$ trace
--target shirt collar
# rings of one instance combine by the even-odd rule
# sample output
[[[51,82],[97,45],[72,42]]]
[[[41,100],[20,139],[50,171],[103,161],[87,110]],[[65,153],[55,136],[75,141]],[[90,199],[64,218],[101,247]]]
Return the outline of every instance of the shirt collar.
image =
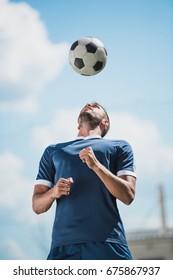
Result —
[[[103,138],[99,135],[90,135],[85,137],[83,136],[79,136],[75,139],[84,139],[85,140],[95,138]]]

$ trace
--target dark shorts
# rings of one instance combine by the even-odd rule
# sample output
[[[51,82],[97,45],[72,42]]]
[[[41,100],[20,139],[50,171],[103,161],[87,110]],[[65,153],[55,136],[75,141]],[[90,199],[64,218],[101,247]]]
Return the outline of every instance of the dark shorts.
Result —
[[[67,245],[62,246],[51,249],[51,250],[47,258],[47,260],[131,260],[132,258],[131,254],[127,246],[125,245],[115,243],[105,242],[86,242],[88,243],[83,243]]]

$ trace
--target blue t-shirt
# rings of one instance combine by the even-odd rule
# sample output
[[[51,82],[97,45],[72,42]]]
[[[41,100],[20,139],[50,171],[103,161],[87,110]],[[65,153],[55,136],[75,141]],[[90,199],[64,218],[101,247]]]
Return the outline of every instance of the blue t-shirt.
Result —
[[[79,152],[84,148],[91,146],[98,160],[108,169],[114,174],[118,176],[123,175],[128,175],[135,176],[134,161],[133,153],[130,145],[125,141],[109,140],[95,136],[94,137],[78,138],[75,140],[50,146],[46,148],[40,161],[39,170],[36,180],[36,184],[43,184],[51,188],[56,184],[59,178],[65,178],[72,177],[74,181],[69,196],[63,196],[56,200],[56,210],[53,228],[51,249],[59,246],[78,243],[102,241],[106,241],[126,244],[126,241],[123,224],[117,207],[116,198],[112,196],[103,183],[93,170],[83,163],[79,157]]]

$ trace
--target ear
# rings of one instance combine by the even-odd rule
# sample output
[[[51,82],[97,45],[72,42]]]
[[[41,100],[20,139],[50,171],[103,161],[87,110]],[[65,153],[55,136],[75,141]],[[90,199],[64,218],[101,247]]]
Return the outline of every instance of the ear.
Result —
[[[106,128],[109,124],[109,121],[107,119],[103,119],[100,123],[100,130],[102,131],[102,135],[105,135],[105,133],[104,133]]]
[[[107,119],[103,119],[100,124],[102,125],[100,126],[104,126],[104,127],[109,125],[109,121]]]

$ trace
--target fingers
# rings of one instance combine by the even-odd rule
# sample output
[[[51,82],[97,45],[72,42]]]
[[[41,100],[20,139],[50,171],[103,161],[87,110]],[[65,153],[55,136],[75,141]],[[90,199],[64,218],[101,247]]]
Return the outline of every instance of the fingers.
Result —
[[[69,179],[60,178],[58,184],[59,191],[61,192],[61,195],[69,195],[70,193],[71,185],[72,181],[71,179],[73,178]]]
[[[91,148],[90,146],[86,148],[81,150],[79,154],[80,159],[85,163],[86,163],[88,167],[92,169],[97,165],[98,161],[93,151],[92,146]]]
[[[55,186],[55,192],[56,198],[60,198],[63,195],[68,196],[70,193],[71,188],[71,184],[74,182],[72,177],[67,178],[69,179],[61,178],[60,178]]]
[[[74,182],[72,177],[70,177],[66,179],[64,178],[60,178],[58,181],[59,185],[70,186],[72,186],[70,185]]]
[[[62,195],[67,195],[67,197],[70,193],[70,187],[66,186],[60,185],[58,186],[59,194]]]
[[[79,154],[80,159],[84,162],[86,162],[86,161],[89,155],[90,157],[92,153],[92,148],[91,147],[87,147],[87,148],[82,149]]]
[[[70,184],[74,183],[73,179],[74,178],[70,177],[66,180],[68,180]]]

